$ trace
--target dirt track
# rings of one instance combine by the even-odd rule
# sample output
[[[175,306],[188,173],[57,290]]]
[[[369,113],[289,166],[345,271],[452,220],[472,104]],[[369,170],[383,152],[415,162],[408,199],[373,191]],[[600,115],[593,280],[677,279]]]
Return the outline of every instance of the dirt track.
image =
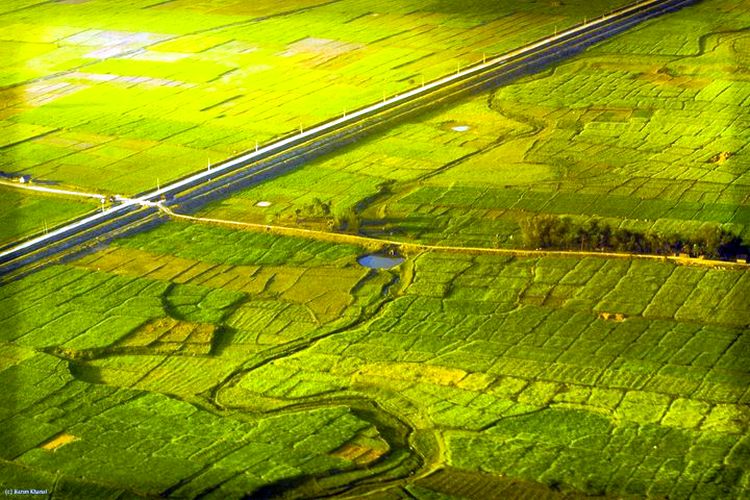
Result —
[[[608,258],[650,260],[672,262],[683,265],[694,265],[715,268],[749,268],[748,263],[724,261],[678,256],[672,256],[610,252],[555,250],[537,250],[431,245],[376,238],[365,236],[283,226],[252,223],[209,218],[196,217],[177,213],[160,204],[159,209],[170,217],[199,223],[237,227],[284,236],[298,237],[334,243],[355,245],[374,250],[387,246],[397,247],[405,253],[415,253],[430,251],[479,255],[503,255],[523,257],[559,256],[582,257],[603,257]]]

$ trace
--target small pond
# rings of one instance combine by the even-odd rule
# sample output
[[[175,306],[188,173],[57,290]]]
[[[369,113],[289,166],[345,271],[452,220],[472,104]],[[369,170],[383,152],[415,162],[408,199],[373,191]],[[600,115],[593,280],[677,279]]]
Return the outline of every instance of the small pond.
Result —
[[[390,269],[396,267],[404,262],[405,258],[397,256],[390,256],[379,254],[367,254],[369,255],[360,256],[357,260],[360,265],[374,269]]]

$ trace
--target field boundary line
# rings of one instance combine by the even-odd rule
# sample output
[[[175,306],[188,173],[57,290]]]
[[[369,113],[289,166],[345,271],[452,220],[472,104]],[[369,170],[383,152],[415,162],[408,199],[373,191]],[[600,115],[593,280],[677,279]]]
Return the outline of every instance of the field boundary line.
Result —
[[[606,258],[648,260],[676,263],[682,265],[693,265],[714,268],[725,267],[747,269],[750,265],[746,263],[667,255],[637,254],[614,252],[579,251],[569,250],[544,250],[474,247],[442,245],[434,245],[406,242],[365,236],[275,225],[235,221],[222,219],[199,217],[177,213],[159,202],[158,207],[165,214],[171,218],[206,224],[239,227],[281,236],[297,237],[333,243],[357,245],[369,249],[377,249],[387,246],[395,246],[407,253],[431,251],[477,255],[501,255],[523,257],[561,256],[566,257],[602,257]]]

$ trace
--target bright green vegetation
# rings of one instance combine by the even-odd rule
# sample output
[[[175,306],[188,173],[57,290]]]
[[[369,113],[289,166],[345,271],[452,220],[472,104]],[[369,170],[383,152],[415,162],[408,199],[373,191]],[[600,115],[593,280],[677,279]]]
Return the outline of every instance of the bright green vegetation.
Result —
[[[513,258],[430,253],[411,256],[399,271],[369,271],[355,264],[358,248],[194,225],[170,223],[68,264],[50,268],[3,287],[3,378],[14,399],[3,415],[11,445],[2,460],[4,474],[26,481],[50,481],[60,469],[58,488],[72,496],[111,491],[188,495],[209,491],[222,498],[263,491],[313,496],[369,477],[374,483],[400,477],[390,491],[405,487],[416,495],[461,494],[473,480],[477,488],[554,489],[596,494],[713,498],[739,496],[750,484],[748,455],[750,314],[744,304],[750,285],[746,271],[678,266],[670,263],[589,258]],[[44,447],[63,434],[78,438],[52,452]],[[436,476],[421,477],[446,465]]]
[[[361,205],[374,204],[382,199],[387,199],[388,203],[379,204],[377,209],[363,212],[371,225],[397,227],[399,220],[390,221],[389,214],[397,199],[395,192],[409,191],[419,180],[428,177],[445,168],[495,145],[506,136],[513,136],[523,124],[486,108],[486,96],[458,104],[448,110],[430,114],[426,119],[395,126],[371,139],[361,141],[323,159],[315,161],[279,178],[265,182],[207,207],[202,213],[212,217],[256,222],[278,220],[282,222],[293,220],[296,208],[303,209],[317,198],[331,203],[333,211],[355,207],[362,213]],[[546,167],[534,172],[538,178],[549,177],[554,173]],[[458,126],[470,126],[470,131],[460,132],[452,129]],[[255,206],[260,201],[267,201],[272,204],[267,207]],[[312,219],[299,221],[304,224],[317,222]]]
[[[242,239],[234,267],[165,257],[154,266],[155,255],[125,247],[85,258],[78,264],[101,269],[111,265],[113,272],[93,271],[70,267],[53,267],[0,289],[3,306],[2,333],[3,386],[12,388],[2,414],[4,449],[0,477],[38,488],[52,484],[68,498],[91,497],[125,490],[139,494],[189,496],[209,491],[219,499],[301,477],[317,477],[361,467],[388,451],[388,444],[378,437],[378,430],[346,406],[323,404],[303,410],[255,416],[217,409],[206,392],[253,360],[253,354],[281,344],[322,336],[357,319],[377,297],[389,278],[369,275],[365,269],[342,267],[341,258],[352,260],[352,250],[260,236]],[[177,232],[166,231],[174,242],[186,237],[210,245],[223,231],[200,232],[186,226]],[[60,436],[71,435],[76,439],[53,452],[43,447]],[[217,273],[245,279],[239,284],[215,279]],[[370,446],[359,454],[354,448]],[[156,276],[174,275],[171,281]],[[138,238],[127,243],[139,246]],[[317,287],[326,282],[324,293]]]
[[[433,177],[404,197],[384,201],[393,216],[414,217],[416,224],[425,213],[445,213],[443,224],[433,224],[424,237],[431,240],[455,233],[459,240],[478,240],[470,231],[483,227],[489,235],[494,228],[491,222],[478,222],[479,217],[501,222],[515,220],[529,212],[598,216],[613,219],[614,223],[643,231],[669,232],[694,231],[704,222],[718,223],[750,240],[750,179],[748,175],[748,127],[742,125],[750,91],[744,75],[748,62],[742,58],[742,41],[747,39],[748,2],[722,2],[721,12],[716,12],[716,2],[705,2],[635,30],[591,50],[585,56],[555,68],[551,74],[500,88],[491,98],[492,109],[525,122],[536,131],[530,139],[520,139],[482,153]],[[541,166],[554,173],[545,178],[538,175]],[[523,173],[506,177],[506,168]]]
[[[746,109],[750,102],[746,53],[750,4],[745,0],[722,2],[707,1],[635,28],[547,72],[501,87],[492,93],[404,124],[343,153],[332,156],[210,208],[205,212],[230,219],[271,220],[277,212],[281,221],[292,219],[289,214],[315,196],[335,206],[358,206],[364,220],[363,231],[373,234],[389,233],[427,242],[487,246],[520,246],[519,222],[536,213],[605,219],[608,224],[642,233],[691,234],[716,225],[750,242],[750,183],[747,145],[750,141]],[[274,203],[266,209],[252,206],[260,199]]]
[[[46,226],[50,227],[74,217],[96,209],[100,204],[96,201],[75,199],[39,194],[3,186],[0,186],[0,245],[10,243],[22,236],[42,229]]]
[[[4,104],[0,114],[0,160],[36,177],[61,181],[108,193],[132,194],[221,160],[277,136],[325,120],[419,84],[481,60],[483,56],[503,52],[587,17],[598,15],[626,2],[617,0],[498,4],[482,1],[463,3],[460,9],[448,1],[391,0],[386,2],[301,0],[282,2],[260,1],[247,5],[235,2],[130,2],[100,1],[41,3],[20,8],[0,7],[0,61],[0,99]]]
[[[350,437],[371,428],[370,424],[359,419],[345,408],[328,408],[261,418],[253,421],[214,413],[159,394],[92,384],[78,380],[71,372],[66,362],[49,355],[5,344],[2,355],[17,360],[0,374],[5,385],[32,384],[35,389],[18,394],[13,406],[4,412],[3,439],[5,443],[0,469],[4,484],[15,484],[19,488],[52,489],[61,498],[109,498],[125,492],[141,495],[157,495],[164,492],[185,498],[209,492],[212,498],[220,498],[305,474],[316,475],[334,469],[345,470],[354,466],[353,461],[332,454]],[[57,436],[74,436],[74,441],[53,450],[38,447]]]
[[[431,252],[409,255],[399,268],[373,271],[356,264],[362,248],[182,222],[170,222],[0,287],[0,378],[6,390],[0,412],[0,478],[20,487],[54,488],[62,499],[147,495],[219,498],[274,497],[300,498],[378,493],[384,498],[552,498],[594,495],[683,499],[745,498],[750,487],[750,273],[740,267],[679,265],[666,261],[573,256],[534,258]],[[625,234],[709,234],[718,228],[748,239],[750,224],[747,148],[748,0],[708,1],[644,25],[547,72],[409,122],[205,209],[203,214],[230,219],[324,226],[323,204],[336,213],[357,212],[362,233],[429,242],[519,247],[520,223],[532,216],[569,217],[582,227],[595,220]],[[89,67],[126,74],[147,74],[154,80],[94,84],[41,106],[12,111],[6,122],[33,125],[16,131],[25,140],[4,149],[23,159],[44,158],[51,178],[62,160],[95,186],[135,188],[129,180],[155,177],[144,161],[157,151],[172,176],[189,165],[195,151],[219,153],[254,143],[252,128],[267,125],[269,136],[286,131],[296,121],[329,115],[346,85],[362,84],[362,99],[380,91],[373,74],[418,78],[433,46],[469,61],[498,40],[513,45],[553,21],[533,15],[563,8],[571,18],[583,13],[579,3],[543,2],[519,10],[502,32],[497,6],[476,2],[386,2],[375,17],[372,2],[294,2],[309,9],[278,16],[279,2],[263,1],[229,8],[221,0],[194,4],[180,0],[106,19],[98,2],[59,5],[59,31],[13,30],[23,37],[72,37],[83,46],[87,35],[65,31],[80,15],[108,29],[153,33],[132,43],[150,45],[133,57],[112,57]],[[174,35],[162,35],[154,11],[174,14]],[[22,18],[54,7],[42,5],[0,17]],[[240,17],[272,16],[253,24],[228,26]],[[228,102],[225,90],[239,85],[248,92]],[[302,96],[300,82],[315,80],[320,88]],[[117,98],[112,116],[103,112],[108,96]],[[45,113],[60,104],[57,125]],[[203,25],[190,24],[199,11]]]

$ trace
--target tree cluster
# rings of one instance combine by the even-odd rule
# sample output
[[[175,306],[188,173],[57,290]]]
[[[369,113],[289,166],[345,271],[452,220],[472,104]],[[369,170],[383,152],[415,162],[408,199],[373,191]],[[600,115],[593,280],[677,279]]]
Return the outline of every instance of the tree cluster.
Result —
[[[352,233],[359,233],[361,225],[361,217],[351,206],[350,208],[334,213],[334,227],[338,228],[338,230],[345,231]]]
[[[529,247],[538,248],[582,250],[590,251],[594,250],[663,255],[684,253],[694,257],[703,256],[710,258],[734,258],[748,253],[748,247],[736,236],[717,225],[711,226],[705,225],[692,234],[660,234],[652,231],[642,232],[621,228],[613,227],[605,221],[594,218],[584,221],[577,221],[570,217],[559,217],[552,215],[540,214],[525,219],[520,224],[524,244]]]
[[[306,205],[301,209],[299,208],[294,211],[298,219],[303,215],[306,217],[319,218],[325,218],[331,216],[332,210],[330,202],[323,202],[317,197],[312,199],[312,203]]]
[[[314,198],[311,203],[295,210],[296,219],[298,224],[301,218],[322,220],[332,229],[354,233],[358,233],[361,226],[361,218],[354,208],[334,209],[330,202],[323,202],[318,198]]]

